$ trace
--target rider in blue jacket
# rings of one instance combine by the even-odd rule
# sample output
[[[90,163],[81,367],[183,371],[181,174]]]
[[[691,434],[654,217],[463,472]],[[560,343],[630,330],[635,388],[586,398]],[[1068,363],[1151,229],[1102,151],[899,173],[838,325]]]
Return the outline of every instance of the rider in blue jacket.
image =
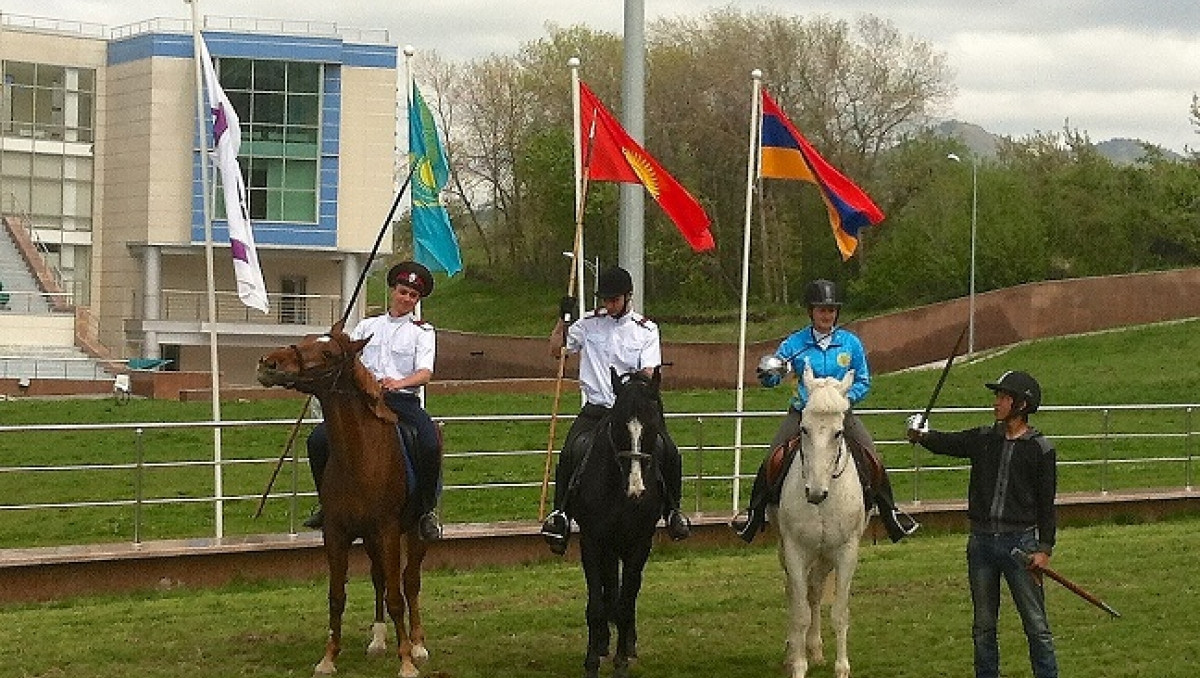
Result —
[[[787,372],[801,373],[807,362],[816,378],[830,377],[840,379],[853,369],[853,383],[847,395],[852,407],[868,395],[871,383],[870,372],[862,342],[854,333],[836,325],[842,302],[837,286],[831,281],[821,279],[810,282],[806,289],[805,299],[811,324],[786,337],[775,353],[762,359],[757,372],[760,383],[767,387],[778,386]],[[890,484],[879,460],[869,433],[852,409],[845,414],[844,429],[847,446],[854,457],[861,477],[869,480],[868,468],[876,464],[881,471],[882,481],[868,488],[868,500],[874,503],[890,538],[896,542],[920,527],[915,520],[896,508]],[[795,395],[791,398],[788,411],[776,434],[767,458],[760,467],[756,476],[748,508],[733,519],[730,526],[745,542],[750,542],[765,525],[765,510],[768,504],[777,502],[782,473],[771,483],[768,479],[768,464],[775,451],[797,435],[808,395],[801,379]]]

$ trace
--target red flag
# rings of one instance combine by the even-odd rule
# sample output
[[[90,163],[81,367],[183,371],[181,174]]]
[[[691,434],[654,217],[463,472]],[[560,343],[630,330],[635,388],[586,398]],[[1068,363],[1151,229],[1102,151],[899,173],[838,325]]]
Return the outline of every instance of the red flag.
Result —
[[[642,184],[676,226],[694,251],[711,250],[715,244],[709,228],[710,221],[702,206],[629,135],[586,85],[580,82],[581,138],[585,146],[590,143],[590,150],[586,150],[588,178],[592,180]],[[594,122],[594,137],[588,140]]]

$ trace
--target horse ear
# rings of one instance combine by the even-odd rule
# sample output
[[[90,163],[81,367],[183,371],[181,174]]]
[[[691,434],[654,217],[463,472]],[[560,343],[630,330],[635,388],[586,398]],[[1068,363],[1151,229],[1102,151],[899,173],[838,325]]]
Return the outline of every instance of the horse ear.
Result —
[[[661,365],[654,367],[652,374],[651,382],[655,389],[659,390],[661,382]]]
[[[349,348],[352,354],[359,354],[369,342],[373,335],[371,335],[362,339],[350,342]]]
[[[622,385],[620,376],[614,366],[610,366],[610,376],[612,385],[614,392],[618,391]]]
[[[813,390],[815,383],[815,376],[807,357],[804,362],[804,369],[802,375],[802,382],[804,385],[806,390],[810,391]]]
[[[345,320],[340,319],[331,327],[331,334],[340,334],[344,333]]]
[[[847,394],[853,385],[855,374],[854,370],[850,368],[839,383],[839,390],[843,395]]]

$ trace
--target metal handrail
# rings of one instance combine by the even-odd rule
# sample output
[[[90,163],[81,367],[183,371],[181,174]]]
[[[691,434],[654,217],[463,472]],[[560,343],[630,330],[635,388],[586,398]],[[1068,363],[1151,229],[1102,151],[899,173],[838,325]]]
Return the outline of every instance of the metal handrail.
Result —
[[[144,460],[146,434],[157,431],[283,427],[295,424],[289,420],[249,421],[160,422],[97,424],[0,425],[0,434],[108,432],[130,432],[134,438],[135,459],[118,463],[38,464],[35,452],[27,456],[28,464],[0,467],[0,479],[18,474],[133,472],[136,478],[132,495],[101,496],[72,501],[49,498],[35,502],[0,503],[0,512],[50,510],[83,510],[99,507],[134,507],[133,535],[136,543],[144,532],[143,507],[205,504],[220,507],[226,502],[251,502],[259,496],[234,493],[218,495],[209,488],[199,487],[183,496],[146,496],[142,479],[147,472],[175,469],[231,469],[238,466],[265,466],[275,463],[276,459],[246,458]],[[1043,414],[1067,413],[1096,414],[1102,419],[1098,429],[1050,436],[1060,450],[1060,480],[1074,473],[1099,473],[1101,494],[1110,491],[1111,474],[1120,468],[1166,465],[1172,477],[1174,464],[1184,466],[1176,489],[1193,492],[1192,477],[1197,432],[1193,428],[1195,404],[1153,404],[1043,407]],[[695,494],[697,511],[702,498],[731,485],[733,479],[751,477],[752,468],[735,469],[731,466],[733,443],[721,444],[709,429],[723,430],[739,417],[746,420],[779,419],[781,412],[742,412],[667,413],[667,417],[685,459],[685,487]],[[527,491],[542,484],[539,475],[454,483],[452,474],[445,478],[447,494]],[[1182,414],[1182,430],[1158,428],[1139,431],[1113,431],[1110,418],[1114,412],[1148,413],[1154,411]],[[914,463],[905,466],[888,457],[889,472],[897,480],[907,478],[914,486],[913,504],[927,499],[916,490],[923,475],[962,473],[970,467],[963,464],[921,465],[914,447]],[[434,417],[449,432],[459,426],[503,423],[537,425],[549,422],[549,415],[469,415]],[[296,479],[304,459],[295,451],[288,460],[292,467],[292,487],[273,492],[269,498],[289,500],[291,531],[295,534],[297,499],[315,496],[313,490],[299,491]],[[446,460],[462,461],[478,458],[544,457],[545,447],[534,449],[496,449],[446,452]],[[1116,446],[1129,441],[1177,441],[1176,452],[1121,457]],[[943,420],[990,415],[990,408],[937,408],[932,413]],[[1099,444],[1104,451],[1100,459],[1066,459],[1061,452],[1085,444]],[[895,433],[900,433],[907,410],[858,410],[863,419],[883,418],[897,422]],[[884,450],[909,444],[890,436],[880,436],[875,443]],[[742,448],[766,451],[766,439],[744,444]],[[319,419],[303,419],[302,425],[314,425]],[[530,463],[528,469],[540,468],[540,463]],[[758,456],[749,455],[756,468]]]

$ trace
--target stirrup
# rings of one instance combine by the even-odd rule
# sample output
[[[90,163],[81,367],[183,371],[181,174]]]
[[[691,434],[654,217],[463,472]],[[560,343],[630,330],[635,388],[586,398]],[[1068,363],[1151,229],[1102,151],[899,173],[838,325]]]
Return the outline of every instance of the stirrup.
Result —
[[[755,510],[747,509],[739,513],[730,521],[729,525],[736,535],[747,543],[751,543],[757,534],[762,528],[763,522]]]
[[[309,517],[302,521],[302,525],[315,530],[323,528],[323,520],[324,520],[322,507],[319,503],[313,509]]]
[[[677,509],[672,509],[668,515],[665,522],[668,534],[672,540],[677,541],[687,539],[691,533],[691,523],[689,519]]]
[[[920,527],[920,523],[910,515],[898,509],[893,509],[892,514],[896,524],[905,536],[909,536],[916,532]]]
[[[562,510],[556,510],[547,516],[541,527],[540,534],[552,552],[557,555],[562,555],[566,552],[569,541],[570,531],[570,520]]]
[[[430,542],[441,540],[443,535],[443,529],[436,511],[429,511],[421,516],[418,526],[418,533],[420,538],[424,541]]]

